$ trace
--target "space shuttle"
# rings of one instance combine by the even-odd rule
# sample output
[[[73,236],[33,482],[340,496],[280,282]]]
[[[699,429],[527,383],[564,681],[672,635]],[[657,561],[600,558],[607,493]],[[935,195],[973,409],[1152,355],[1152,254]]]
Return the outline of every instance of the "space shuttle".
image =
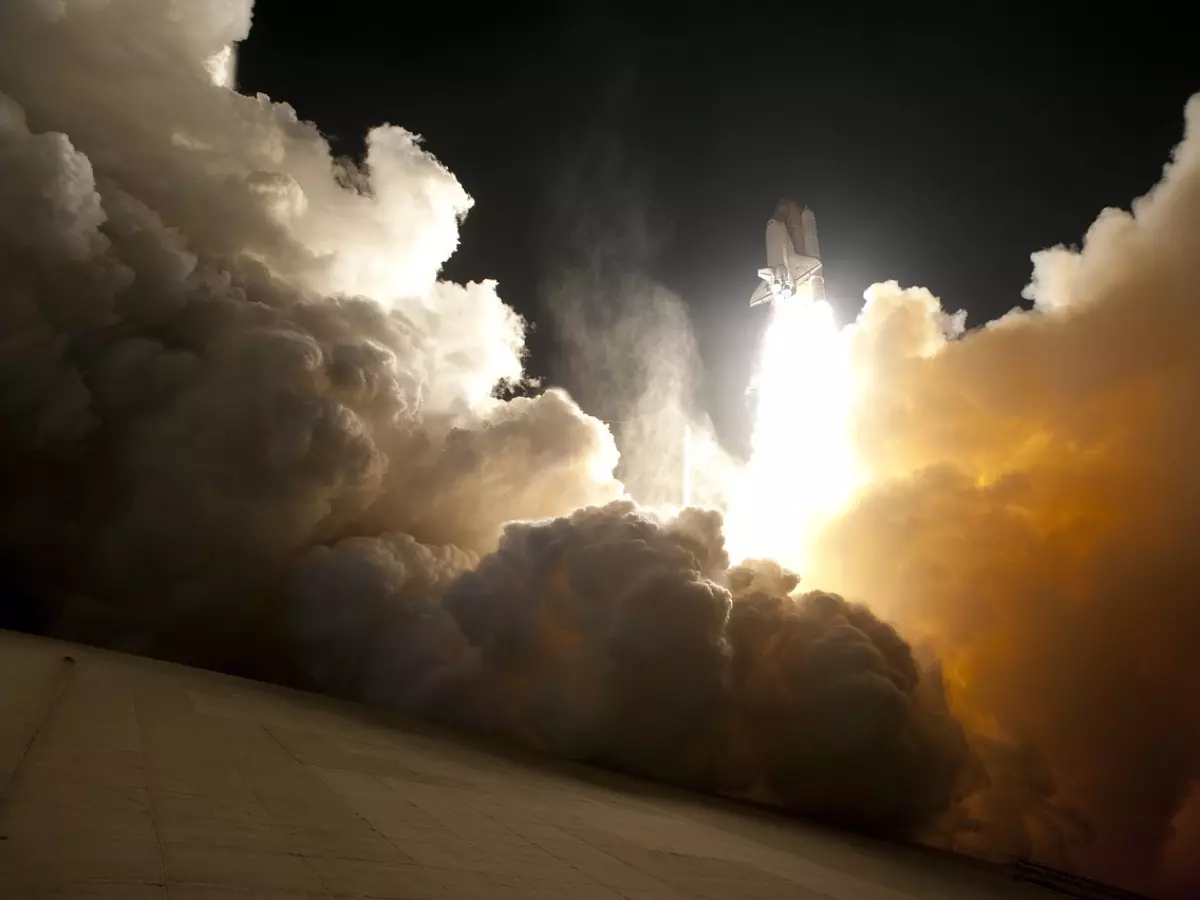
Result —
[[[774,214],[766,225],[766,248],[767,266],[758,270],[760,282],[749,300],[751,306],[787,299],[798,294],[807,294],[807,299],[824,301],[825,295],[823,274],[814,215],[807,207],[802,208],[793,201],[785,199],[780,201]]]

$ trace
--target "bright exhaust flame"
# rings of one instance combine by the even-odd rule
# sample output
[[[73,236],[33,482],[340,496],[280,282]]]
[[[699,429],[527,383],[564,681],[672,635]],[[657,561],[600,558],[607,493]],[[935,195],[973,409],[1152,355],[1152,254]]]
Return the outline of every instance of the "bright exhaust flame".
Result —
[[[727,538],[731,558],[769,557],[805,573],[814,541],[827,521],[844,511],[864,480],[852,440],[851,421],[856,390],[846,331],[839,330],[834,311],[827,301],[813,302],[806,293],[775,304],[764,340],[759,365],[752,387],[757,396],[751,456],[740,491],[727,517]]]

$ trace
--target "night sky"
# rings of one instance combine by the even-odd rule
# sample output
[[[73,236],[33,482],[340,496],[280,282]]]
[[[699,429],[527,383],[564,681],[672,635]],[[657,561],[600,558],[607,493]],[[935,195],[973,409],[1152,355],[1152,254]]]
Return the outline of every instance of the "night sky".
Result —
[[[1072,10],[1025,19],[982,16],[979,10],[924,14],[903,3],[883,13],[841,4],[725,4],[715,13],[693,4],[510,4],[500,7],[351,5],[339,16],[323,5],[257,0],[254,31],[240,51],[239,88],[288,102],[328,135],[336,153],[358,155],[368,127],[389,121],[419,133],[477,201],[444,275],[458,281],[495,277],[504,299],[536,323],[545,323],[546,282],[585,254],[599,254],[609,272],[633,271],[682,295],[694,319],[706,371],[705,400],[727,445],[744,448],[749,417],[743,394],[765,313],[745,306],[763,258],[763,229],[779,197],[791,196],[816,212],[830,296],[846,319],[853,317],[870,282],[891,279],[927,287],[977,325],[1020,304],[1033,250],[1078,241],[1103,206],[1126,205],[1154,183],[1182,131],[1183,103],[1200,85],[1200,58],[1152,4],[1117,7],[1126,17]],[[530,371],[571,387],[552,328],[540,327],[531,336]]]

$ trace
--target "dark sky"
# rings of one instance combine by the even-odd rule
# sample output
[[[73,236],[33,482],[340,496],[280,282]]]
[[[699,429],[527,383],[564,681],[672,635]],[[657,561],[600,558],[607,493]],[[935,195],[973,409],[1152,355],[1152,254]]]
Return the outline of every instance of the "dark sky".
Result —
[[[580,253],[599,249],[608,268],[634,270],[680,293],[692,311],[708,376],[707,399],[724,437],[736,447],[746,438],[743,390],[763,316],[744,306],[763,256],[763,228],[780,196],[792,196],[816,211],[830,294],[846,318],[855,313],[870,282],[889,279],[924,285],[978,324],[1020,303],[1032,251],[1060,242],[1075,243],[1105,205],[1124,205],[1155,182],[1181,131],[1184,102],[1200,85],[1200,58],[1160,6],[1150,3],[1108,7],[1050,3],[1033,19],[969,10],[925,14],[906,3],[875,9],[841,2],[813,3],[437,5],[347,4],[345,15],[331,15],[327,5],[257,0],[254,29],[240,57],[239,87],[287,101],[330,136],[337,153],[361,153],[363,134],[370,125],[390,122],[418,132],[476,200],[446,274],[456,280],[497,278],[503,298],[536,323],[545,323],[543,287]],[[553,380],[563,372],[552,328],[542,327],[532,335],[530,369]]]

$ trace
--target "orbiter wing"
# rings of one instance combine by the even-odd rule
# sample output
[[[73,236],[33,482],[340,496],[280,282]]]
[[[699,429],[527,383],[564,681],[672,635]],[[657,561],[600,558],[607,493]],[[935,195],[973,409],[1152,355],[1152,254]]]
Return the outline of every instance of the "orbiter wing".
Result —
[[[772,289],[773,285],[761,279],[751,296],[749,301],[749,305],[754,306],[772,299],[775,293]]]

